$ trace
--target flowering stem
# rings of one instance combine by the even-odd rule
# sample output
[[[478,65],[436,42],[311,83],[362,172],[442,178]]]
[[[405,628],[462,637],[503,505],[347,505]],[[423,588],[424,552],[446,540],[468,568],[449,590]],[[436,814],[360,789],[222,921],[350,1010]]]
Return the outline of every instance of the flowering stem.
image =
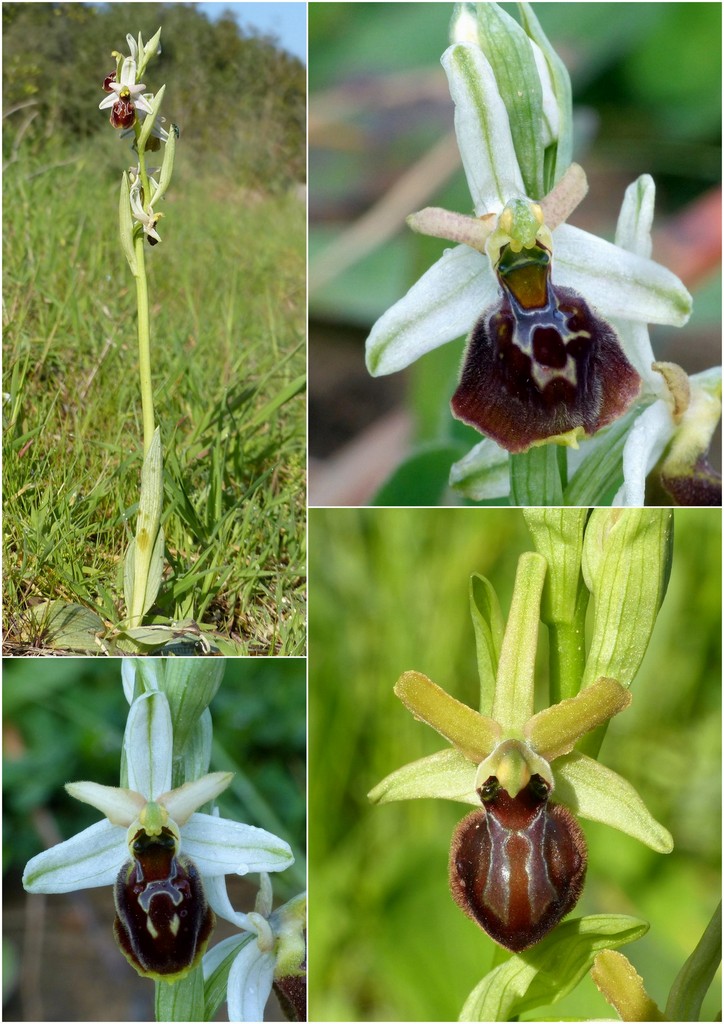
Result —
[[[576,617],[572,623],[558,622],[549,624],[549,648],[550,698],[552,704],[574,697],[578,693],[585,666],[585,619],[589,593],[583,587],[576,610]]]
[[[511,505],[530,506],[559,506],[563,504],[563,492],[556,445],[548,444],[538,447],[534,447],[523,453],[510,455],[510,501]]]
[[[155,429],[152,386],[151,378],[150,329],[148,291],[145,263],[144,236],[142,232],[135,238],[134,247],[137,263],[136,283],[138,316],[139,366],[144,438],[144,456],[148,454]]]
[[[203,969],[200,965],[186,977],[172,984],[162,981],[155,982],[155,1012],[157,1021],[202,1021],[206,1019],[205,1012]]]

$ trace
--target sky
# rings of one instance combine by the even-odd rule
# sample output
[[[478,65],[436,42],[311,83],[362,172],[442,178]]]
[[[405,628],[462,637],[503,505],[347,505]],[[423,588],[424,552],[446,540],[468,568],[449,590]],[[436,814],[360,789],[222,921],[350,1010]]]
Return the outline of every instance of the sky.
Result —
[[[258,30],[264,34],[275,36],[283,48],[306,63],[306,30],[307,18],[306,3],[302,0],[294,2],[280,2],[269,0],[269,2],[198,2],[197,8],[203,11],[212,19],[218,18],[224,10],[230,10],[241,24]]]

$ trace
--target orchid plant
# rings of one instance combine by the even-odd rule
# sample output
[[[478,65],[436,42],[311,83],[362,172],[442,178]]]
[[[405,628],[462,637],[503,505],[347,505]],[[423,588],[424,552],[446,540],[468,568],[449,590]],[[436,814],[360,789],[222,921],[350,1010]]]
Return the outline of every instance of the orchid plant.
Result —
[[[451,27],[451,44],[441,58],[455,106],[455,129],[475,216],[429,207],[407,218],[413,231],[456,242],[373,327],[367,342],[367,366],[373,376],[396,372],[442,344],[469,334],[459,384],[451,400],[453,415],[481,432],[485,438],[450,468],[450,484],[460,495],[477,500],[509,499],[510,503],[528,505],[644,504],[646,479],[655,466],[668,494],[681,504],[720,504],[722,480],[707,462],[708,447],[721,414],[721,368],[688,377],[680,367],[654,360],[647,324],[684,325],[691,312],[692,298],[676,275],[650,259],[655,187],[651,176],[643,175],[626,190],[613,244],[566,223],[587,192],[585,171],[573,161],[571,88],[568,74],[528,3],[520,3],[520,25],[495,3],[457,4]]]
[[[181,660],[155,664],[129,659],[123,662],[123,687],[130,706],[124,737],[120,787],[111,787],[87,781],[66,784],[68,794],[99,809],[104,818],[69,839],[33,857],[24,868],[23,885],[29,893],[55,893],[113,885],[116,916],[113,929],[121,953],[139,974],[155,981],[157,1020],[210,1020],[226,997],[231,1021],[260,1021],[273,984],[278,990],[291,1020],[305,1019],[306,979],[306,900],[304,894],[273,911],[269,872],[283,871],[295,861],[289,844],[267,830],[221,817],[212,802],[232,781],[232,772],[208,772],[213,725],[208,707],[222,680],[224,664]],[[235,912],[226,890],[225,875],[261,874],[256,911],[246,914]],[[215,913],[241,929],[241,935],[206,951],[215,923]]]
[[[416,718],[435,728],[452,746],[395,770],[368,794],[373,803],[433,797],[461,802],[477,808],[459,823],[452,838],[449,872],[452,898],[510,957],[498,956],[494,969],[472,990],[461,1012],[460,1020],[510,1020],[523,1010],[557,1001],[570,991],[593,965],[596,954],[643,936],[648,927],[645,921],[619,914],[592,915],[559,923],[576,905],[584,884],[587,860],[585,836],[575,817],[606,823],[664,855],[674,849],[671,833],[651,815],[632,784],[597,760],[608,720],[631,704],[631,687],[646,650],[667,588],[671,560],[672,512],[655,510],[594,510],[589,519],[585,510],[533,510],[526,513],[536,550],[520,557],[509,617],[505,626],[495,590],[486,578],[472,577],[470,603],[476,639],[480,685],[479,711],[461,703],[422,674],[407,670],[395,684],[395,693]],[[549,626],[551,704],[534,714],[534,680],[539,620]],[[592,637],[586,647],[585,619],[590,596],[594,601]]]
[[[124,137],[132,137],[135,164],[122,174],[119,204],[120,240],[121,246],[136,284],[140,383],[142,408],[144,460],[141,472],[141,485],[136,533],[127,550],[124,568],[124,583],[128,630],[140,627],[159,590],[164,566],[164,535],[161,523],[163,495],[163,466],[160,429],[155,423],[151,369],[149,297],[145,258],[145,243],[154,246],[162,241],[156,226],[163,214],[156,211],[171,182],[178,129],[174,124],[167,132],[160,113],[165,90],[164,85],[154,94],[140,81],[153,57],[160,51],[160,29],[145,45],[140,32],[137,40],[128,34],[129,56],[113,50],[116,67],[103,81],[103,90],[108,94],[98,106],[103,110],[110,110],[110,125]],[[157,151],[163,142],[165,151],[158,177],[147,164],[147,153]]]

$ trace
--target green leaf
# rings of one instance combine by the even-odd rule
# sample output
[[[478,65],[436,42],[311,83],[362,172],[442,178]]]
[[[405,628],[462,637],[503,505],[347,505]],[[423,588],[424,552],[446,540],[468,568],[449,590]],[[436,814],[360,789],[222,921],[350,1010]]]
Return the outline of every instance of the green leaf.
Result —
[[[678,973],[670,992],[666,1007],[665,1018],[670,1021],[698,1021],[703,1000],[715,975],[718,966],[721,961],[722,937],[722,906],[720,902],[696,948]]]
[[[499,657],[504,633],[505,624],[497,595],[490,581],[476,573],[471,575],[469,589],[470,610],[475,633],[478,667],[480,682],[480,713],[484,715],[492,714]]]
[[[95,612],[83,606],[59,600],[37,604],[32,610],[32,617],[43,636],[43,644],[53,648],[98,653],[102,651],[102,638],[106,631],[105,623]]]
[[[558,461],[557,446],[553,443],[530,448],[527,452],[511,455],[509,462],[510,476],[510,505],[529,506],[559,506],[563,504],[563,492]]]
[[[152,112],[145,117],[142,128],[137,141],[137,148],[140,153],[144,152],[146,144],[154,126],[160,111],[165,91],[165,85],[163,85],[156,94],[151,105]]]
[[[163,198],[172,178],[175,154],[176,140],[176,135],[173,130],[168,133],[168,139],[165,144],[164,155],[159,181],[158,188],[151,196],[150,202],[151,208]]]
[[[402,800],[424,798],[447,799],[478,806],[480,802],[475,789],[476,766],[456,748],[447,748],[434,754],[406,765],[387,776],[369,792],[368,797],[372,803],[378,804]]]
[[[586,442],[586,455],[577,468],[564,492],[564,503],[570,506],[598,506],[611,503],[613,497],[623,481],[623,449],[633,423],[642,411],[641,405],[637,404],[612,425],[597,433],[595,437]]]
[[[256,941],[256,935],[248,934],[239,939],[238,943],[231,946],[230,950],[225,957],[205,980],[204,987],[205,1011],[204,1021],[213,1021],[222,1003],[226,1000],[227,994],[228,975],[235,959],[242,947],[251,941]]]
[[[539,200],[544,194],[543,165],[543,100],[541,83],[530,42],[524,30],[495,3],[480,3],[477,7],[480,45],[492,67],[500,93],[508,113],[513,141],[528,197]]]
[[[650,927],[645,921],[624,915],[593,915],[565,922],[530,950],[513,956],[505,963],[491,971],[476,987],[467,999],[459,1017],[459,1021],[509,1021],[534,1008],[554,1004],[572,991],[589,970],[598,951],[618,947],[642,937]]]

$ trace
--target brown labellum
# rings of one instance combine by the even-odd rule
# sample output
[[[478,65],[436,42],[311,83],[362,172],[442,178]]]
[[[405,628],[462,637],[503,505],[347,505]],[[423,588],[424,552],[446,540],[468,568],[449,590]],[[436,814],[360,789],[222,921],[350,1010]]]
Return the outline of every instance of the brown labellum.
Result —
[[[587,861],[586,840],[579,825],[567,808],[549,803],[547,786],[540,776],[534,775],[528,785],[513,798],[492,778],[478,791],[484,805],[461,821],[453,835],[450,860],[450,884],[453,897],[463,911],[474,920],[500,945],[517,953],[539,942],[576,904],[582,891]]]
[[[185,976],[199,964],[215,923],[215,917],[207,903],[198,869],[189,859],[178,854],[176,839],[165,827],[159,836],[151,836],[142,831],[137,834],[132,845],[132,859],[123,866],[117,878],[114,894],[117,914],[114,924],[114,932],[121,950],[138,973],[155,979],[173,982]]]
[[[594,313],[580,294],[552,284],[550,254],[541,244],[516,254],[504,246],[496,271],[501,287],[500,300],[479,319],[469,337],[460,382],[451,402],[453,415],[487,435],[512,453],[524,452],[536,442],[581,428],[588,436],[622,415],[640,391],[640,377],[627,359],[611,326]]]

